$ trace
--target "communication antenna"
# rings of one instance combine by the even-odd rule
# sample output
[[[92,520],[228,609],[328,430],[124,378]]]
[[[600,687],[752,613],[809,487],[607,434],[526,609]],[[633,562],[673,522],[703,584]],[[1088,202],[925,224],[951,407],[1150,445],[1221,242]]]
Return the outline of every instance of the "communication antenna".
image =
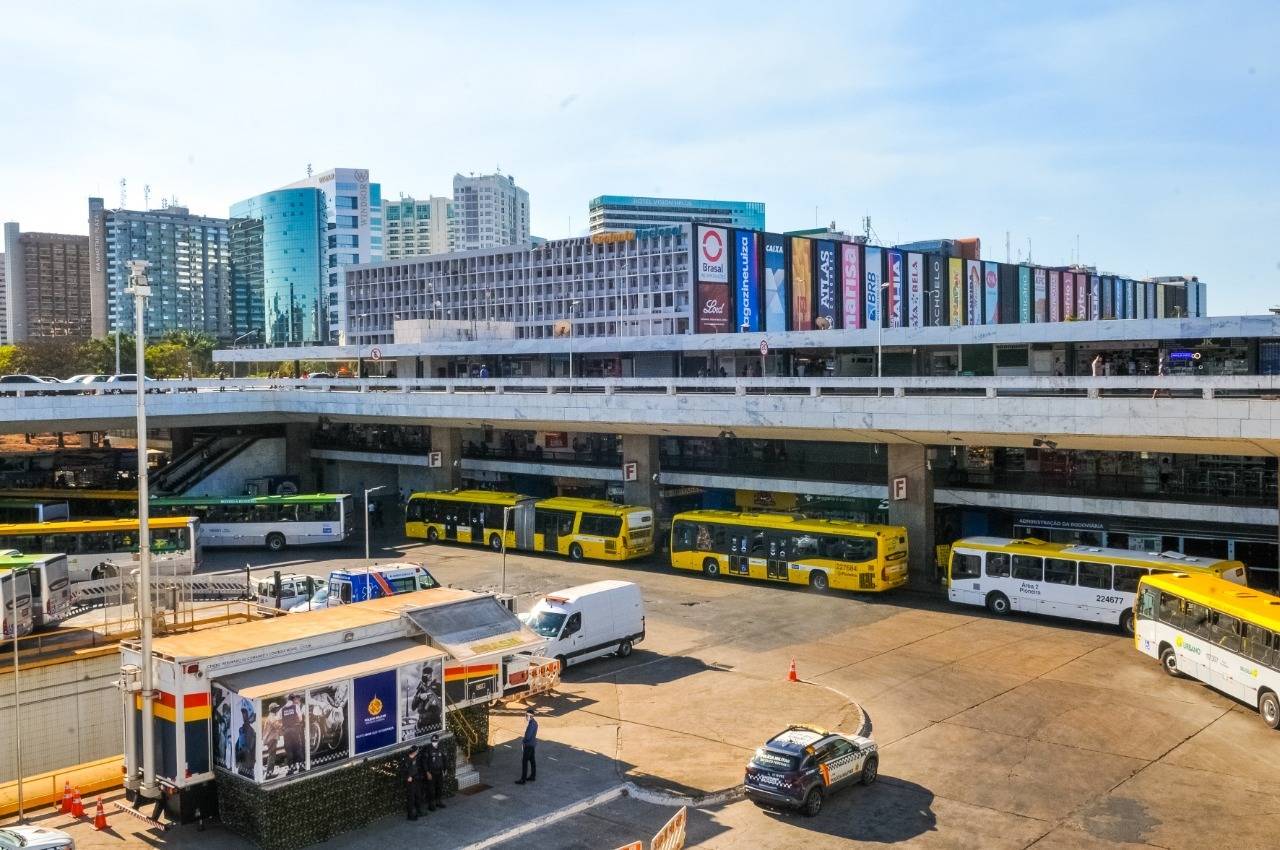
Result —
[[[1079,234],[1076,234],[1076,263],[1078,266],[1081,262],[1080,243],[1080,238]]]
[[[311,177],[313,172],[312,165],[309,161],[306,166],[306,174],[307,178]]]
[[[1027,236],[1027,262],[1030,263],[1032,262],[1032,251],[1031,246],[1032,244],[1031,237]]]
[[[119,182],[120,190],[120,209],[125,209],[127,205],[127,179],[122,177]]]
[[[1006,263],[1011,263],[1011,254],[1010,231],[1006,230]]]
[[[148,211],[150,207],[149,206],[149,201],[151,193],[151,188],[149,184],[144,184],[143,192],[144,196],[144,211]]]

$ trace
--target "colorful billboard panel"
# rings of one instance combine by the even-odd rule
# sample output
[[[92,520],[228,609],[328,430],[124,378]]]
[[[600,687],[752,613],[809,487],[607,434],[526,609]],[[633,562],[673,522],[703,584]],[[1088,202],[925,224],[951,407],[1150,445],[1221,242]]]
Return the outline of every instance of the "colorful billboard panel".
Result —
[[[959,326],[964,324],[965,310],[964,262],[961,258],[948,258],[949,322],[950,326]]]
[[[1061,275],[1062,287],[1062,317],[1064,321],[1073,319],[1075,311],[1075,277],[1073,273],[1064,271]]]
[[[696,229],[697,282],[728,283],[729,250],[728,232],[725,228],[711,227],[699,225]]]
[[[354,752],[359,755],[393,745],[397,742],[397,699],[398,683],[395,669],[358,677],[353,680],[355,718],[354,725]]]
[[[923,302],[925,297],[924,262],[924,255],[916,253],[907,253],[906,258],[907,308],[907,327],[921,327],[924,323],[924,309]]]
[[[798,331],[813,330],[813,269],[812,244],[809,239],[794,237],[791,240],[791,288],[792,292],[791,311],[791,329]]]
[[[1136,284],[1135,280],[1125,279],[1126,294],[1125,296],[1126,314],[1127,318],[1132,319],[1138,318],[1136,300]]]
[[[398,669],[400,714],[399,723],[399,740],[403,742],[443,731],[444,705],[444,687],[442,659],[436,659],[406,665]]]
[[[1090,318],[1088,310],[1089,292],[1089,276],[1082,273],[1078,273],[1074,276],[1076,281],[1075,288],[1076,294],[1075,315],[1078,320],[1083,320]]]
[[[787,317],[789,300],[784,237],[772,234],[764,234],[764,289],[765,303],[764,330],[771,332],[782,332],[788,330]]]
[[[928,255],[926,260],[927,268],[927,295],[926,325],[934,327],[945,325],[946,305],[945,258],[940,255]]]
[[[840,245],[842,276],[842,326],[847,329],[860,329],[865,326],[864,309],[861,296],[863,280],[861,257],[861,246],[856,243],[846,242]]]
[[[981,262],[973,260],[966,260],[966,325],[978,325],[983,324],[982,315],[982,302],[983,278]]]
[[[1017,271],[1018,277],[1018,286],[1019,322],[1027,324],[1032,322],[1032,307],[1033,303],[1032,294],[1031,269],[1025,266],[1019,266]]]
[[[820,330],[834,329],[840,326],[839,293],[836,244],[831,241],[824,240],[816,242],[816,293],[814,315],[814,328]]]
[[[1048,322],[1048,294],[1047,271],[1042,268],[1033,269],[1034,288],[1034,321],[1039,323]]]
[[[887,290],[886,305],[889,327],[902,327],[905,314],[905,285],[903,264],[904,260],[902,251],[888,250],[886,254],[886,274]]]
[[[997,324],[999,320],[999,275],[997,263],[987,261],[984,265],[984,314],[985,324]]]
[[[318,766],[343,760],[350,756],[348,717],[350,687],[347,681],[309,689],[307,693],[309,763],[313,769]]]
[[[264,782],[304,772],[307,768],[306,722],[307,718],[305,694],[299,690],[262,700],[262,774]]]
[[[1055,322],[1061,321],[1061,279],[1059,271],[1049,271],[1049,322]]]
[[[759,289],[759,264],[757,246],[757,234],[752,231],[736,230],[734,234],[736,305],[736,330],[754,332],[762,330]]]
[[[864,254],[864,285],[863,290],[865,306],[866,328],[882,326],[882,313],[880,306],[882,299],[882,252],[880,248],[866,246]]]
[[[1088,304],[1088,318],[1092,320],[1097,320],[1102,316],[1101,309],[1101,302],[1102,290],[1100,277],[1095,275],[1090,277],[1090,282]]]
[[[728,284],[704,283],[697,284],[698,299],[696,309],[696,333],[727,333],[731,331],[730,323],[731,319],[729,303],[730,294]]]
[[[242,721],[239,711],[238,695],[214,683],[211,688],[213,726],[212,730],[213,744],[213,762],[216,767],[233,772],[237,769],[237,741]],[[249,728],[252,733],[252,723]]]

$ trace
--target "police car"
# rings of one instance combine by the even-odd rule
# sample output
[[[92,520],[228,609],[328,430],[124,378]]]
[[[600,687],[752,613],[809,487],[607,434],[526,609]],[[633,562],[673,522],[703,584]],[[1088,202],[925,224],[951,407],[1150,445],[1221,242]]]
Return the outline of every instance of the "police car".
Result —
[[[811,726],[793,725],[771,739],[757,750],[746,768],[744,785],[745,795],[762,808],[782,808],[798,810],[808,816],[816,816],[820,811],[827,795],[854,783],[869,784],[875,780],[878,770],[878,747],[869,737],[828,732]]]

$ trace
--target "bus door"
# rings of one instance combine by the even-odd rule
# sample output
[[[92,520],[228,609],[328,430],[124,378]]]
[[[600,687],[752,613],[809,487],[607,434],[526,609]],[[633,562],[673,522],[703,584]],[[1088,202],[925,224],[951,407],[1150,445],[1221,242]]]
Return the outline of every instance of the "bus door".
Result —
[[[789,577],[789,571],[788,554],[790,541],[788,535],[784,534],[766,533],[766,579],[787,581]]]
[[[730,535],[729,543],[728,572],[735,575],[746,576],[750,574],[750,534],[745,530],[738,530]]]
[[[480,506],[475,506],[470,509],[470,540],[471,544],[485,545],[484,533],[485,519],[485,508]]]
[[[516,504],[510,514],[509,521],[513,526],[516,548],[530,550],[535,549],[535,499],[523,499]]]
[[[444,524],[445,540],[457,541],[458,537],[459,515],[459,510],[457,505],[447,503],[445,511]]]

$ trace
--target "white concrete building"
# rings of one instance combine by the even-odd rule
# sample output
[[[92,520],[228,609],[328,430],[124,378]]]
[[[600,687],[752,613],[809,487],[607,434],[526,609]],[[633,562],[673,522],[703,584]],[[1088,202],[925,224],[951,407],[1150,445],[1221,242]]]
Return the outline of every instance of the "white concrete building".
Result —
[[[515,184],[513,176],[499,174],[466,176],[456,173],[453,182],[454,224],[453,251],[467,251],[528,243],[530,239],[529,193]]]
[[[436,196],[423,200],[403,195],[397,200],[384,200],[382,205],[383,215],[383,257],[388,260],[447,253],[453,250],[453,226],[454,210],[452,198]]]

